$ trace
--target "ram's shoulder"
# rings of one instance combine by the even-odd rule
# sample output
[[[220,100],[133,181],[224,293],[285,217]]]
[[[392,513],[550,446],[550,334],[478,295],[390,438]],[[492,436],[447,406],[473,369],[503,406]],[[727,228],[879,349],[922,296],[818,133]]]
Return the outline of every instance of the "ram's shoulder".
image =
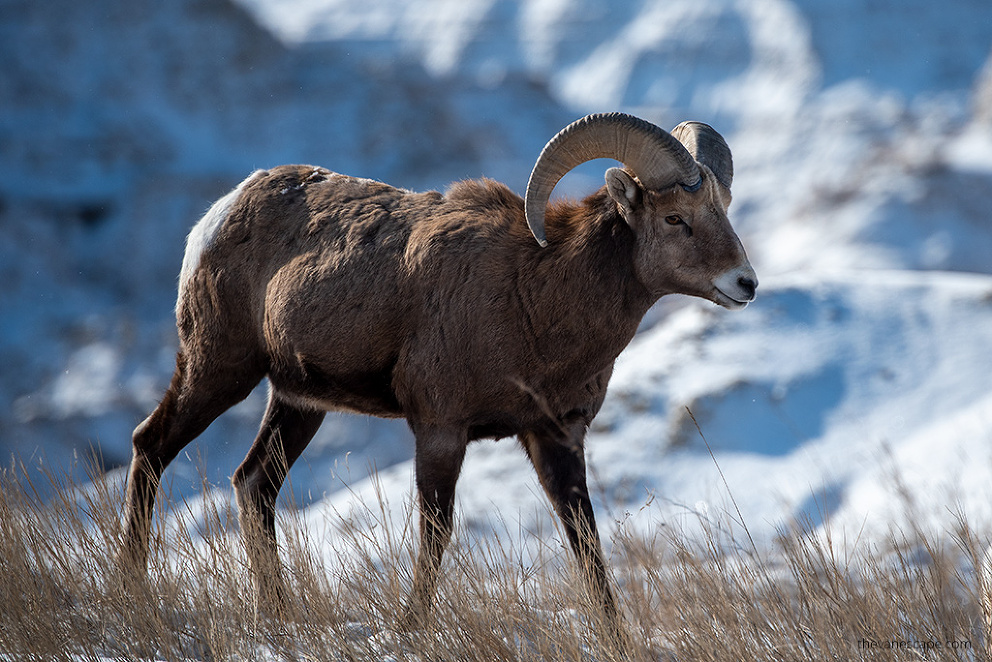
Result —
[[[445,197],[452,204],[483,209],[502,210],[523,210],[523,199],[504,184],[490,179],[481,179],[477,180],[465,180],[453,183],[449,188]]]

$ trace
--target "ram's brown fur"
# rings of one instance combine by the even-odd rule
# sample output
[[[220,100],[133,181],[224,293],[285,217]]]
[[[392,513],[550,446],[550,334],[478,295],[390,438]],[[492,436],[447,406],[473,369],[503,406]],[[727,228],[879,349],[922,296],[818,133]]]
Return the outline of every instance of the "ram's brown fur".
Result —
[[[183,354],[207,361],[211,355],[197,344],[232,345],[257,372],[268,375],[276,391],[331,408],[383,416],[408,416],[429,424],[459,424],[477,432],[469,437],[514,435],[544,421],[548,406],[559,416],[582,408],[591,419],[590,386],[626,345],[651,301],[631,271],[633,234],[600,193],[581,206],[557,204],[549,212],[549,233],[558,240],[549,250],[537,247],[524,224],[522,200],[502,185],[491,181],[458,183],[444,196],[434,193],[417,194],[325,172],[315,181],[310,167],[291,167],[258,174],[248,184],[200,264],[178,307]]]
[[[477,438],[517,436],[535,467],[610,618],[616,623],[617,611],[607,583],[586,484],[582,449],[585,429],[601,407],[616,358],[632,338],[644,313],[661,294],[676,290],[705,296],[709,282],[684,287],[637,242],[660,231],[646,228],[656,205],[694,206],[713,216],[713,249],[704,270],[720,271],[740,262],[744,253],[727,223],[717,184],[707,174],[702,194],[642,192],[645,221],[624,217],[621,202],[605,187],[580,203],[554,202],[546,212],[548,248],[538,247],[526,225],[523,200],[500,183],[485,180],[455,183],[447,193],[414,193],[308,166],[285,166],[252,174],[214,215],[213,234],[187,250],[177,307],[180,347],[175,376],[161,405],[135,431],[122,559],[126,567],[144,568],[153,500],[163,468],[219,414],[246,396],[264,376],[271,382],[269,407],[254,445],[233,477],[258,594],[265,601],[283,598],[275,543],[274,502],[287,471],[316,431],[326,410],[345,410],[385,417],[406,417],[417,438],[416,466],[421,518],[421,545],[410,617],[423,613],[433,596],[438,564],[450,531],[454,488],[467,442]]]

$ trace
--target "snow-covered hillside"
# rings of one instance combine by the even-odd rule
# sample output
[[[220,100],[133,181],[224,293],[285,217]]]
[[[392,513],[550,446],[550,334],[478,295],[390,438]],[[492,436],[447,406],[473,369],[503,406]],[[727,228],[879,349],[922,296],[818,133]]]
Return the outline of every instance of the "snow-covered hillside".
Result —
[[[170,377],[176,340],[171,313],[185,233],[205,207],[253,168],[306,161],[412,188],[443,188],[451,179],[491,175],[521,192],[535,156],[554,131],[587,112],[625,109],[667,127],[689,117],[716,125],[733,148],[736,168],[732,216],[761,279],[758,302],[738,314],[686,299],[661,301],[619,362],[609,399],[590,434],[588,449],[604,533],[619,519],[645,530],[725,509],[731,494],[752,530],[768,535],[794,515],[861,530],[867,521],[880,530],[899,513],[898,491],[914,496],[921,515],[941,522],[959,502],[971,518],[990,522],[987,486],[992,478],[992,36],[992,10],[986,1],[689,0],[603,3],[586,0],[374,0],[359,4],[328,0],[138,0],[129,3],[10,0],[0,10],[0,311],[0,450],[29,464],[65,467],[97,446],[108,470],[128,461],[130,429],[153,408]],[[334,414],[292,474],[293,490],[314,521],[374,493],[366,471],[373,464],[399,513],[410,488],[412,441],[403,423]],[[465,464],[460,523],[484,531],[494,520],[544,522],[547,512],[537,484],[514,442],[478,443]],[[260,418],[265,393],[258,392],[215,424],[170,472],[174,495],[196,495],[200,468],[222,487],[247,449]],[[562,190],[576,196],[600,186],[604,163],[593,162],[565,179]]]

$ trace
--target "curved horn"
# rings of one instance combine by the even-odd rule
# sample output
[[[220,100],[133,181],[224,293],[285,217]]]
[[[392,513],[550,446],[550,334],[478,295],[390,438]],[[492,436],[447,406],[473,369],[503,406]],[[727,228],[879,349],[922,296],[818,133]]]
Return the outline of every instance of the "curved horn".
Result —
[[[541,246],[547,245],[544,228],[545,210],[553,188],[568,171],[587,161],[598,158],[610,158],[620,161],[630,168],[646,188],[658,190],[679,183],[688,190],[696,190],[701,182],[701,175],[693,157],[685,147],[669,133],[645,120],[622,113],[591,114],[572,123],[563,129],[549,141],[539,156],[529,179],[525,201],[525,214],[529,228]]]
[[[710,126],[704,123],[692,121],[680,123],[671,133],[683,144],[696,161],[709,167],[722,185],[729,190],[733,180],[733,163],[730,149],[722,136]]]

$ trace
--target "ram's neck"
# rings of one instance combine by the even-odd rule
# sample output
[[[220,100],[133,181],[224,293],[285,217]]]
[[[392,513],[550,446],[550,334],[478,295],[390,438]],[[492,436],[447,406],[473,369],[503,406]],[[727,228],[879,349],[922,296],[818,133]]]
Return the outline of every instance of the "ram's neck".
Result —
[[[622,220],[604,191],[588,197],[581,205],[561,203],[549,207],[547,224],[550,244],[542,250],[535,275],[538,286],[533,306],[539,301],[543,313],[531,317],[540,320],[542,328],[534,330],[542,357],[565,370],[596,372],[608,368],[632,338],[643,316],[654,301],[635,276],[633,262],[634,234]]]

